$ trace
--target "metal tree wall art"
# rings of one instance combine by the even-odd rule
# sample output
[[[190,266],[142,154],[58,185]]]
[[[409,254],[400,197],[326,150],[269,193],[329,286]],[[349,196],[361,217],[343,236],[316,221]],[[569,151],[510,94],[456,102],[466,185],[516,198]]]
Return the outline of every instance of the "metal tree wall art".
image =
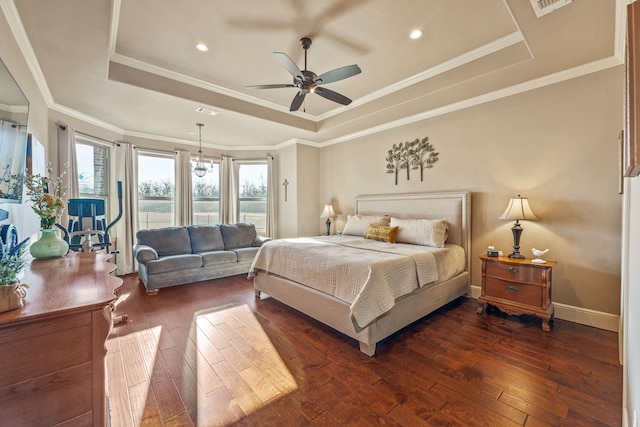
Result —
[[[439,153],[437,153],[432,145],[428,140],[428,136],[420,140],[416,137],[415,141],[393,144],[392,149],[388,151],[386,173],[395,175],[395,185],[398,185],[398,175],[401,168],[406,170],[407,181],[410,179],[410,170],[420,169],[420,180],[423,181],[424,177],[424,169],[432,168],[434,163],[438,160]]]

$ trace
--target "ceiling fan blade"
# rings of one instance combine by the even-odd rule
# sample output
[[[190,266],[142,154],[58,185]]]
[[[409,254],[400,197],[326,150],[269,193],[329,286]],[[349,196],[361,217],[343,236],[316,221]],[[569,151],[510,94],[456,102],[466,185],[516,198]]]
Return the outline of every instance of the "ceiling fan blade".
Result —
[[[296,87],[295,85],[291,84],[268,84],[264,85],[254,85],[246,86],[246,88],[259,89],[268,89],[283,88]]]
[[[290,111],[296,111],[299,109],[303,102],[306,94],[303,92],[299,91],[295,96],[292,102],[290,107]]]
[[[254,19],[231,19],[226,22],[230,27],[246,29],[250,30],[267,31],[284,31],[290,29],[291,24],[290,21],[276,21],[278,20],[270,21]]]
[[[325,88],[320,87],[316,87],[313,92],[325,98],[343,105],[349,105],[352,101],[352,100],[343,95]]]
[[[317,84],[325,84],[334,82],[348,78],[361,73],[361,69],[356,65],[354,64],[329,71],[318,76],[313,80]]]
[[[273,52],[276,58],[287,70],[293,77],[297,79],[304,80],[304,77],[302,71],[298,67],[285,53],[279,52]]]

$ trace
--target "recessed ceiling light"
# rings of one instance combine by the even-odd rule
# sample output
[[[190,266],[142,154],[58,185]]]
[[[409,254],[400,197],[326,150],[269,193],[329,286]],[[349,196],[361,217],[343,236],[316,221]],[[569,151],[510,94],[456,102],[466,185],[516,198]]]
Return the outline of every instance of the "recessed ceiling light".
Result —
[[[417,30],[413,30],[410,34],[410,38],[415,40],[416,39],[420,38],[423,34],[422,30],[416,29]]]
[[[196,43],[196,48],[201,51],[204,52],[208,51],[208,46],[206,44],[202,43],[198,43],[197,45]]]

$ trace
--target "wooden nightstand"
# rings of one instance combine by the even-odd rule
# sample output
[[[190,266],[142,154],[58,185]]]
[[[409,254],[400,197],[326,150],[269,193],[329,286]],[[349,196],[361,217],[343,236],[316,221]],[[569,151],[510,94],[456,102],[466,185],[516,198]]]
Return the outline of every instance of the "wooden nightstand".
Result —
[[[544,264],[533,264],[530,259],[513,259],[506,257],[489,257],[481,254],[482,266],[482,290],[478,302],[480,306],[477,311],[479,315],[483,313],[489,303],[510,315],[532,314],[542,318],[542,330],[550,331],[549,323],[553,316],[554,307],[551,301],[552,281],[552,269],[556,262],[548,261]]]

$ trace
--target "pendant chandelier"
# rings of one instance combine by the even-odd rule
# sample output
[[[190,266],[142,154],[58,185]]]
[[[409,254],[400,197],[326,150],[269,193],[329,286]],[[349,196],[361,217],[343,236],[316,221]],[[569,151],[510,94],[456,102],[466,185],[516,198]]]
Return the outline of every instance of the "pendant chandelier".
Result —
[[[201,143],[202,127],[205,125],[201,123],[197,123],[199,130],[199,148],[198,153],[196,157],[196,163],[194,167],[193,166],[193,171],[197,177],[203,177],[209,172],[213,172],[213,166],[211,163],[210,167],[207,167],[204,162],[203,153],[201,148],[202,142]]]

